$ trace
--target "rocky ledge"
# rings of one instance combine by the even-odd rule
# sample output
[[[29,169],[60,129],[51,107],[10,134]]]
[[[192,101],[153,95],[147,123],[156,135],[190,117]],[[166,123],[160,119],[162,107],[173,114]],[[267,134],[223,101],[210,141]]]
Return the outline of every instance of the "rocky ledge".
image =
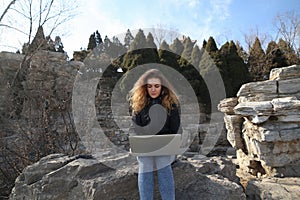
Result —
[[[139,199],[137,181],[136,164],[130,165],[125,165],[117,169],[113,169],[105,165],[101,161],[90,156],[77,156],[71,157],[60,154],[53,154],[43,158],[38,162],[25,168],[21,175],[17,179],[9,199],[19,199],[60,200],[77,199],[94,200],[103,199],[107,200],[112,199]],[[220,157],[211,157],[197,156],[192,159],[180,157],[172,164],[176,188],[176,199],[180,200],[197,199],[215,200],[222,199],[228,199],[237,200],[246,199],[246,196],[241,185],[238,178],[235,174],[235,166],[229,159]],[[114,161],[123,162],[122,159],[130,159],[125,156],[117,156]],[[155,193],[156,199],[161,199],[157,187]]]

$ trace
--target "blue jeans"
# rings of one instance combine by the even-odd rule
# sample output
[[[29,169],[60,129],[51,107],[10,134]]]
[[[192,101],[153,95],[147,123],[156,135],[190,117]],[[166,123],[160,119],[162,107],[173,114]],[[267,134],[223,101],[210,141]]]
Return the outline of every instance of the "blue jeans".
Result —
[[[157,170],[158,182],[159,189],[162,200],[175,200],[175,189],[173,173],[171,166],[172,161],[174,160],[175,156],[138,156],[137,158],[139,165],[138,183],[140,198],[142,200],[153,200],[154,192],[154,171]]]

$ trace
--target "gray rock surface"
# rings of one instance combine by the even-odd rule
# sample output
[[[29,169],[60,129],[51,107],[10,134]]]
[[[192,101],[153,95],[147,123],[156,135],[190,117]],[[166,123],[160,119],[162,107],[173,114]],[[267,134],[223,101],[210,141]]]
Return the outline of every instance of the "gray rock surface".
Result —
[[[137,165],[126,166],[115,169],[108,167],[96,159],[89,157],[70,157],[59,154],[53,154],[43,158],[38,162],[27,167],[17,179],[13,190],[10,197],[11,200],[23,199],[28,200],[38,199],[43,200],[49,199],[53,200],[82,199],[90,200],[95,199],[103,199],[107,200],[112,199],[139,199],[137,183]],[[229,160],[225,158],[210,158],[204,157],[186,160],[181,159],[172,164],[176,188],[176,199],[180,200],[197,199],[215,200],[218,199],[231,199],[235,200],[246,199],[242,187],[237,183],[238,179],[235,173],[235,165]],[[155,190],[155,199],[161,199],[157,187]],[[119,158],[124,159],[124,156]]]
[[[281,199],[290,200],[299,199],[300,195],[300,178],[268,178],[260,181],[256,180],[253,180],[249,182],[246,190],[247,199],[255,199],[274,200],[283,200]]]

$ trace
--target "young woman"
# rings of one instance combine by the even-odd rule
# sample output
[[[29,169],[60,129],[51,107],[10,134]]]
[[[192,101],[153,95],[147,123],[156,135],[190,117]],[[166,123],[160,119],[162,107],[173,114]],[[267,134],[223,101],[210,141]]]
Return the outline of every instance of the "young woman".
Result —
[[[151,69],[142,74],[133,87],[129,94],[129,99],[133,114],[132,118],[134,125],[134,130],[135,134],[145,134],[149,135],[158,134],[175,134],[179,131],[180,123],[180,119],[178,107],[178,100],[170,84],[160,71],[156,69]],[[163,200],[175,200],[175,190],[173,174],[171,166],[172,161],[174,161],[175,156],[171,155],[169,156],[138,156],[137,158],[139,166],[138,183],[139,191],[141,200],[153,200],[154,184],[153,170],[157,170],[159,191]],[[157,128],[149,129],[142,129],[152,123],[158,123],[159,121],[163,125],[153,126]],[[157,112],[151,114],[151,107],[155,105],[161,105],[162,109],[153,109],[152,112]],[[163,115],[165,116],[163,123],[156,119]],[[160,112],[167,112],[165,113],[158,113]],[[156,129],[160,126],[159,130]]]

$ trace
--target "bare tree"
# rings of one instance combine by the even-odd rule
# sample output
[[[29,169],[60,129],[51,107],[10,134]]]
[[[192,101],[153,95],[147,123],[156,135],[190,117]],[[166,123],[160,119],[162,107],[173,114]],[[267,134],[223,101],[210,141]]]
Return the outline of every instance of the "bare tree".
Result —
[[[1,15],[0,22],[1,38],[5,41],[1,41],[1,46],[7,46],[11,43],[16,46],[21,45],[25,43],[29,44],[32,40],[38,28],[42,25],[48,37],[55,32],[59,34],[61,25],[72,19],[76,14],[76,10],[78,7],[78,2],[75,0],[67,0],[63,1],[57,0],[12,0],[8,5],[5,10],[1,11],[0,12],[4,12]],[[15,37],[10,37],[13,35]],[[6,39],[9,37],[9,40]]]
[[[296,51],[299,58],[300,54],[299,50],[300,46],[300,13],[296,13],[295,11],[290,11],[282,14],[278,14],[275,18],[274,21],[274,25],[277,31],[277,39],[282,37],[290,46],[290,47]]]
[[[11,7],[15,2],[15,0],[12,0],[5,9],[2,14],[0,18],[0,22],[1,22],[3,18]]]
[[[256,29],[252,29],[247,33],[244,34],[244,36],[245,44],[247,45],[246,49],[248,53],[250,51],[252,46],[254,43],[256,38],[258,38],[260,40],[262,47],[266,47],[268,41],[271,40],[271,36],[269,34],[265,33],[261,33],[258,28],[257,26]]]
[[[155,26],[151,31],[152,34],[158,47],[159,47],[164,40],[167,42],[172,43],[175,38],[179,37],[180,34],[178,33],[177,29],[170,27],[172,28],[168,28],[167,25],[159,24]]]

